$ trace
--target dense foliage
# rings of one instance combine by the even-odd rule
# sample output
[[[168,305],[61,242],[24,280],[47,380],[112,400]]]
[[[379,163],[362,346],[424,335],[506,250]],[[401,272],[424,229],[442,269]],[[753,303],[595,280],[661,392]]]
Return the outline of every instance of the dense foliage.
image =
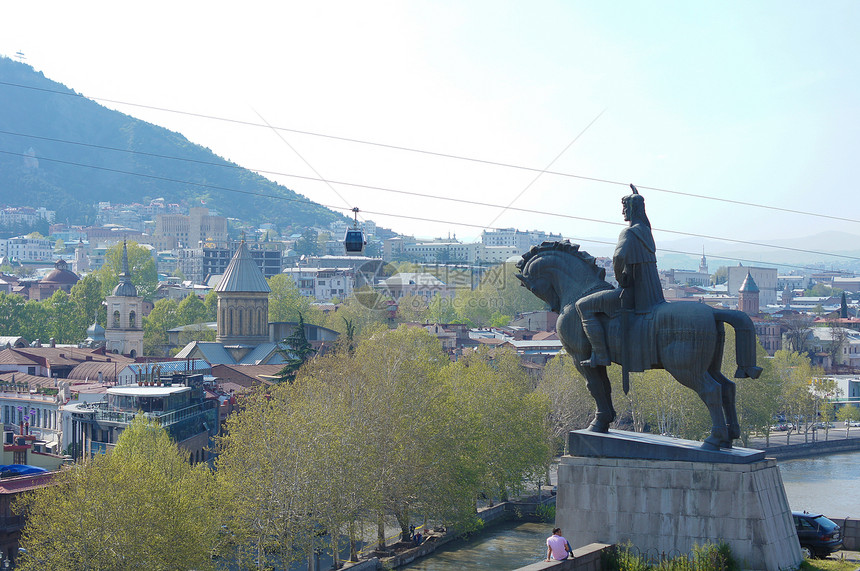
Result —
[[[220,508],[213,475],[205,465],[191,466],[161,426],[140,416],[122,433],[115,449],[108,455],[96,455],[91,461],[66,468],[57,474],[58,487],[47,487],[25,497],[18,509],[28,510],[27,526],[23,530],[21,544],[28,551],[16,568],[24,570],[67,569],[89,569],[118,570],[147,569],[168,571],[210,569],[219,538]]]
[[[330,543],[345,536],[354,555],[360,528],[375,526],[379,540],[384,540],[384,522],[396,522],[406,536],[411,522],[431,521],[468,529],[475,525],[476,501],[479,495],[500,498],[522,489],[524,482],[543,473],[550,459],[546,397],[534,392],[514,353],[476,354],[458,363],[449,363],[437,340],[423,329],[403,326],[395,330],[371,329],[351,347],[345,343],[334,352],[309,361],[292,384],[281,383],[244,401],[244,410],[229,418],[217,463],[218,475],[232,508],[229,530],[247,550],[237,550],[236,558],[264,560],[273,551],[281,562],[300,560],[320,545],[319,530],[328,530]],[[334,543],[327,549],[337,553]]]

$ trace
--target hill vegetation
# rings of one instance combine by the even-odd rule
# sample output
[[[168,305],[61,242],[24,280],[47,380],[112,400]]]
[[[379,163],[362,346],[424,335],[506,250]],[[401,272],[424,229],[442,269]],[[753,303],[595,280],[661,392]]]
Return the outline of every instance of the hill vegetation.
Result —
[[[162,197],[168,202],[194,206],[204,201],[213,210],[250,222],[272,222],[280,227],[326,225],[341,216],[274,182],[236,165],[189,141],[182,135],[104,107],[47,78],[28,65],[0,56],[0,173],[0,204],[15,206],[44,206],[57,212],[57,219],[76,224],[89,224],[95,220],[95,204],[101,201],[116,203],[147,203],[152,199]]]

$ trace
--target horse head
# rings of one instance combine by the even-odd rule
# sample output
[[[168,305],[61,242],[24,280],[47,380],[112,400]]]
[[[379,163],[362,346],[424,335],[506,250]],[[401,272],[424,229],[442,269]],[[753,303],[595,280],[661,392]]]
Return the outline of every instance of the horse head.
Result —
[[[560,312],[563,306],[576,300],[596,283],[605,281],[605,269],[597,267],[595,259],[586,252],[579,250],[579,245],[566,240],[561,242],[545,242],[538,246],[533,246],[516,265],[521,272],[515,276],[520,280],[521,284],[549,305],[551,311]]]

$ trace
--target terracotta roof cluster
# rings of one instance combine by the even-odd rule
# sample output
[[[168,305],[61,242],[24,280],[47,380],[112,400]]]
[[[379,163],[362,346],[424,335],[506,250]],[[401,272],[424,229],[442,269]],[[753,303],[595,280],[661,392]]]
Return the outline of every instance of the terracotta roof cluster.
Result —
[[[89,361],[116,364],[120,369],[129,363],[135,362],[135,359],[118,354],[110,353],[104,353],[103,349],[96,349],[69,347],[39,347],[13,348],[0,349],[0,364],[55,366],[75,366]]]
[[[47,486],[52,484],[56,472],[47,472],[49,473],[36,474],[0,479],[0,495],[5,494],[16,494],[33,490]]]

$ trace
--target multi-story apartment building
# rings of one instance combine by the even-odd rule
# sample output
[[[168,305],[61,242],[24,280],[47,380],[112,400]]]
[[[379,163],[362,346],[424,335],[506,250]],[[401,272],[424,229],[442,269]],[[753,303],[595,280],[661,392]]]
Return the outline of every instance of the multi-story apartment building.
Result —
[[[177,250],[178,258],[178,267],[186,278],[197,284],[203,284],[208,276],[224,274],[237,247],[236,242],[224,247],[217,247],[208,241],[204,247],[192,248],[184,248]],[[267,279],[279,274],[283,270],[282,255],[279,243],[268,243],[265,248],[260,244],[252,244],[247,246],[252,259],[256,262]]]
[[[739,266],[728,267],[727,292],[730,295],[737,295],[749,272],[759,289],[759,307],[763,308],[769,305],[775,305],[777,301],[777,269],[738,265]]]
[[[0,239],[0,254],[10,260],[16,260],[22,263],[28,263],[53,262],[53,249],[54,245],[50,240],[46,239],[29,238],[21,236],[5,239]]]
[[[312,297],[321,301],[326,301],[336,298],[343,299],[352,293],[355,285],[354,272],[348,268],[333,268],[300,267],[296,268],[286,268],[283,272],[293,278],[302,296]]]
[[[46,220],[50,223],[53,223],[55,219],[55,211],[49,210],[43,207],[36,208],[24,207],[7,207],[0,210],[0,226],[9,226],[17,224],[32,225],[41,220]]]
[[[227,246],[227,219],[222,216],[210,215],[208,208],[204,207],[190,208],[189,215],[179,214],[160,214],[156,216],[156,222],[153,240],[153,245],[160,250],[166,250],[178,248],[199,248],[206,244],[210,244],[222,248]]]
[[[563,239],[562,234],[554,234],[536,230],[530,231],[521,231],[511,228],[487,231],[483,231],[481,237],[481,243],[485,246],[502,246],[513,247],[517,252],[522,253],[526,252],[531,246],[540,244],[545,241],[559,241]]]
[[[440,263],[463,263],[476,264],[483,263],[496,264],[505,262],[509,257],[520,255],[529,248],[520,249],[516,246],[503,244],[495,245],[487,245],[480,243],[465,243],[452,239],[441,239],[419,242],[412,239],[399,237],[386,240],[384,244],[384,251],[383,258],[387,261],[404,257],[412,261],[429,264]]]

